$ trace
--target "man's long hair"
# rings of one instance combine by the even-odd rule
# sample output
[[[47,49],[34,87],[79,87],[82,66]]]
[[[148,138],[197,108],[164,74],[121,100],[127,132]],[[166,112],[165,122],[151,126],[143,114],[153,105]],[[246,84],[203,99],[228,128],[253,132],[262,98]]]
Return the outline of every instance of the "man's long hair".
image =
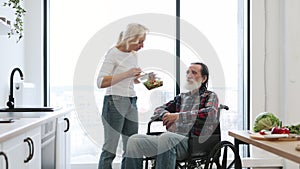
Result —
[[[208,85],[209,76],[209,72],[208,68],[204,63],[198,62],[193,62],[195,63],[190,63],[192,64],[201,65],[201,73],[202,77],[205,77],[206,75],[207,78],[205,82],[203,83],[202,84],[201,88],[204,87],[207,89]]]

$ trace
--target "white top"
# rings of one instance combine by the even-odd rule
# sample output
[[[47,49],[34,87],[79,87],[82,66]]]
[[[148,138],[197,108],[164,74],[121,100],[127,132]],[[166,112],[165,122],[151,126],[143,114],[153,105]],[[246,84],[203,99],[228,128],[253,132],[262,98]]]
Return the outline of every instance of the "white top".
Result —
[[[137,57],[136,53],[132,52],[126,53],[128,52],[123,52],[116,48],[116,47],[112,47],[106,54],[97,79],[97,86],[100,88],[104,76],[112,76],[115,74],[119,74],[124,72],[130,69],[131,68],[137,67]],[[116,95],[128,97],[132,97],[136,96],[136,92],[134,90],[134,78],[127,78],[113,85],[114,86],[107,87],[106,91],[106,95]]]

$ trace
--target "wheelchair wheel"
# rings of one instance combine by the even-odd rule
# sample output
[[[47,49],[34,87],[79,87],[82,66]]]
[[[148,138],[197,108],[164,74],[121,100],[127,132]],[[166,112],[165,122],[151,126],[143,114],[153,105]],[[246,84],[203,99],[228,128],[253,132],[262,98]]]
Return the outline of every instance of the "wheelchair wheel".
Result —
[[[215,146],[208,157],[207,161],[206,161],[204,169],[212,169],[213,167],[219,169],[228,169],[233,168],[238,169],[242,169],[242,166],[240,157],[235,147],[231,142],[227,141],[221,141],[220,143]],[[229,154],[231,154],[235,157],[234,158],[231,162],[227,162],[229,161],[227,158]]]

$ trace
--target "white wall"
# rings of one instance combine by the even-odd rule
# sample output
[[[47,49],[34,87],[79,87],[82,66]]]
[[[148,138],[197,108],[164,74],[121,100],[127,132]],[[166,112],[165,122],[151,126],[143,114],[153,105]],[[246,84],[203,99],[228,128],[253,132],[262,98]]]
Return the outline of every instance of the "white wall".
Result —
[[[300,113],[298,113],[297,101],[300,94],[300,89],[299,85],[300,79],[300,70],[299,66],[300,60],[300,23],[298,22],[300,15],[300,0],[294,0],[284,1],[276,0],[252,0],[252,40],[251,44],[252,46],[251,53],[252,65],[251,69],[252,79],[251,97],[252,127],[255,116],[260,112],[267,111],[274,113],[287,125],[300,123]],[[286,160],[288,168],[297,168],[298,165],[290,162]],[[255,150],[253,156],[260,156],[261,153],[266,157],[266,153],[258,152],[261,150]]]
[[[26,36],[24,40],[25,46],[25,57],[24,61],[25,71],[27,72],[26,81],[30,82],[35,84],[37,96],[32,98],[36,104],[42,106],[43,104],[43,31],[44,27],[43,18],[44,17],[43,12],[43,0],[33,0],[25,1],[25,5],[27,12],[25,20],[26,26],[25,32]]]
[[[282,111],[286,113],[286,120],[287,124],[291,123],[295,123],[300,124],[300,116],[298,104],[299,104],[300,90],[300,66],[299,68],[300,62],[300,24],[299,20],[300,16],[300,0],[290,0],[288,1],[284,1],[283,9],[285,14],[284,21],[284,30],[285,35],[283,41],[285,46],[283,46],[284,50],[283,55],[284,53],[284,72],[285,78],[281,80],[285,82],[283,87],[285,94],[283,98],[285,100],[285,104]]]
[[[9,39],[6,32],[0,30],[0,61],[1,59],[0,66],[1,69],[0,74],[0,107],[6,106],[6,101],[8,100],[9,90],[9,85],[10,73],[14,67],[20,67],[23,71],[24,69],[24,53],[23,48],[24,50],[24,45],[23,40],[16,44],[16,37],[13,37]],[[5,0],[0,0],[0,16],[7,18],[12,21],[14,20],[14,16],[13,11],[9,9],[11,8],[5,7],[4,8],[2,4],[3,4]],[[16,77],[16,80],[20,78]],[[16,76],[20,76],[18,75],[16,74]]]
[[[26,82],[33,82],[36,86],[37,93],[37,97],[31,98],[35,100],[36,105],[41,105],[42,95],[41,89],[42,83],[42,66],[41,62],[42,54],[42,39],[42,17],[42,7],[41,9],[42,3],[40,0],[31,0],[26,2],[24,6],[27,11],[25,18],[25,34],[23,39],[18,43],[16,44],[17,36],[8,39],[7,33],[0,30],[0,69],[1,67],[0,76],[0,107],[6,107],[6,103],[8,99],[9,91],[9,84],[10,74],[13,68],[18,67],[23,71],[24,77]],[[12,21],[14,20],[14,16],[13,11],[9,8],[2,5],[6,0],[0,0],[0,15],[5,17]],[[18,81],[20,79],[18,74],[15,74],[15,81]]]

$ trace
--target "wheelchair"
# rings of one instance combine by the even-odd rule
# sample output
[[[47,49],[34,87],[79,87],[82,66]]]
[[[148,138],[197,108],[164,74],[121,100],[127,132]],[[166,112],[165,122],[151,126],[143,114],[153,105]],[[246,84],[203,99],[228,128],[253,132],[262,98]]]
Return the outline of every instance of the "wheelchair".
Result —
[[[222,109],[229,110],[228,106],[220,104],[218,108],[217,117],[218,121],[215,123],[216,127],[213,133],[209,136],[195,136],[190,133],[188,135],[188,156],[184,159],[176,161],[176,165],[175,169],[210,169],[214,168],[219,169],[228,169],[233,168],[238,169],[242,169],[241,159],[235,147],[231,142],[227,141],[221,141],[221,134],[219,118],[220,116],[220,112]],[[149,161],[151,161],[151,169],[155,169],[155,157],[144,157],[145,165],[145,169],[148,169],[149,165]],[[148,122],[147,135],[159,135],[164,132],[151,132],[151,126],[153,122],[158,122],[163,120],[152,120]],[[233,154],[234,158],[231,162],[227,158],[229,154]],[[198,141],[201,140],[201,143]]]

